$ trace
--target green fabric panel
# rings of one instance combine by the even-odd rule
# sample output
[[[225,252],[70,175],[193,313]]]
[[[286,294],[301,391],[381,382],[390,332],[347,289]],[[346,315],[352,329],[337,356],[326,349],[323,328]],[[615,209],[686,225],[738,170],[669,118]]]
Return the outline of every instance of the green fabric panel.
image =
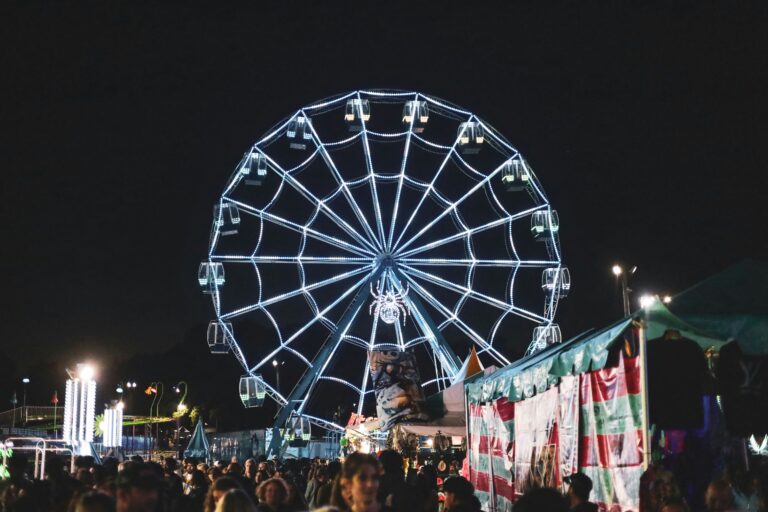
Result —
[[[642,424],[642,400],[640,395],[626,395],[603,402],[592,402],[581,405],[581,426],[590,424],[590,416],[592,413],[595,426],[595,434],[599,435],[622,434],[639,428]]]

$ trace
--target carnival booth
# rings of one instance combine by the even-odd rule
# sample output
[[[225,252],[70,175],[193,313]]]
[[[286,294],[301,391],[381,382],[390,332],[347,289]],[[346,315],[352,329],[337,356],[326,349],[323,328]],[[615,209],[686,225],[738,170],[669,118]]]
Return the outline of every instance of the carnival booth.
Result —
[[[644,387],[643,347],[642,332],[631,319],[627,319],[600,331],[553,346],[466,385],[469,418],[468,431],[469,475],[485,510],[510,511],[515,499],[534,486],[563,487],[563,478],[580,470],[593,480],[592,501],[610,505],[616,503],[624,510],[638,510],[638,482],[646,466]]]
[[[496,511],[510,510],[513,501],[531,487],[544,485],[563,489],[563,477],[578,471],[590,476],[594,486],[591,499],[606,511],[617,505],[624,511],[640,509],[641,477],[654,453],[654,471],[672,471],[694,510],[702,509],[703,484],[718,476],[725,463],[748,465],[747,449],[758,455],[768,444],[768,285],[768,264],[747,261],[732,267],[673,297],[669,304],[655,299],[634,315],[607,328],[555,345],[466,385],[469,414],[469,474],[486,509]]]

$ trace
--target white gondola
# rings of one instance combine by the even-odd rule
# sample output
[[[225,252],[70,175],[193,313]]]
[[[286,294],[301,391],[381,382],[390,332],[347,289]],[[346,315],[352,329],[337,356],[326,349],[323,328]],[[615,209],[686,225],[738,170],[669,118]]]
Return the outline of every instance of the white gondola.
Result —
[[[290,447],[303,447],[307,446],[311,438],[311,424],[306,418],[297,414],[292,414],[287,422],[285,432],[285,438]]]
[[[402,119],[403,123],[409,125],[413,122],[413,131],[417,133],[422,133],[429,119],[429,111],[427,102],[420,100],[413,100],[405,103],[403,111],[403,115]]]
[[[232,324],[228,322],[211,321],[208,326],[207,333],[207,341],[211,354],[225,354],[229,352],[230,348],[229,338],[232,331]]]
[[[504,164],[502,171],[502,181],[507,191],[518,191],[525,190],[529,185],[531,177],[531,173],[525,161],[521,158],[515,157]]]
[[[369,100],[365,99],[349,99],[346,104],[344,118],[347,123],[349,123],[351,128],[354,124],[359,130],[360,124],[354,122],[362,118],[363,122],[368,122],[370,118],[370,105]]]
[[[485,139],[483,127],[478,123],[474,121],[460,123],[457,135],[458,139],[458,145],[462,152],[466,154],[475,154],[479,152]]]
[[[198,281],[201,287],[203,287],[205,292],[209,292],[214,288],[223,285],[225,282],[224,268],[221,262],[201,262],[198,272]]]
[[[559,230],[559,219],[556,211],[554,210],[535,211],[531,218],[531,232],[535,240],[540,241],[547,241],[551,240],[552,236],[557,234]]]
[[[241,400],[245,408],[260,407],[263,405],[266,395],[266,388],[260,375],[245,375],[241,376],[239,384],[239,392]]]
[[[295,149],[304,150],[308,147],[306,141],[311,140],[312,138],[311,120],[304,116],[297,116],[289,122],[286,131],[286,136],[290,141],[290,148]]]
[[[557,268],[546,268],[542,273],[542,290],[549,296],[556,294],[558,298],[563,298],[567,296],[571,286],[570,274],[567,267],[561,267]]]
[[[529,349],[529,353],[537,352],[537,351],[542,350],[554,344],[561,343],[562,339],[561,330],[557,324],[553,324],[546,326],[539,326],[534,329],[532,341]]]
[[[221,205],[216,205],[214,208],[214,225],[218,228],[219,232],[222,236],[225,236],[237,234],[240,221],[240,217],[238,208],[234,204],[228,203]]]
[[[266,177],[267,171],[266,159],[262,154],[254,152],[247,153],[241,168],[241,173],[244,178],[244,182],[248,185],[253,185],[260,186]]]

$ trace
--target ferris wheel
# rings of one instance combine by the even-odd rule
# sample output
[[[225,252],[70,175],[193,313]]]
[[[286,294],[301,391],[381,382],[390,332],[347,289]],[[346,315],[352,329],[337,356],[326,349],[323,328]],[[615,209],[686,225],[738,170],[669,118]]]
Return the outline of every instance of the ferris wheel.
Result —
[[[478,116],[440,99],[417,92],[360,90],[304,106],[274,127],[245,152],[216,203],[207,259],[200,264],[198,279],[203,290],[211,295],[216,317],[208,327],[208,343],[213,353],[232,352],[242,365],[241,396],[245,405],[259,405],[266,395],[278,402],[277,429],[298,417],[328,429],[342,429],[329,404],[342,401],[359,414],[369,414],[375,406],[367,354],[380,349],[416,352],[424,385],[436,392],[450,384],[472,344],[485,362],[504,366],[522,338],[530,353],[560,341],[560,331],[554,320],[558,302],[570,290],[570,275],[561,258],[558,237],[560,222],[531,166],[516,149]],[[277,371],[296,377],[279,385]]]

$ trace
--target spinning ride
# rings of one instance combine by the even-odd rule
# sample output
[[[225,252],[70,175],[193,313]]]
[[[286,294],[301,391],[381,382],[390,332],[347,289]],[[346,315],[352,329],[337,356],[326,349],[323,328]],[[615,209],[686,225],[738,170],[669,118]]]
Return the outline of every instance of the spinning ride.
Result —
[[[515,348],[511,340],[527,337],[529,353],[561,340],[554,318],[558,302],[570,289],[569,270],[562,264],[558,238],[559,220],[535,174],[519,152],[478,116],[445,101],[417,92],[361,90],[324,100],[299,109],[256,142],[241,158],[216,204],[207,260],[201,262],[198,278],[202,289],[211,296],[217,318],[209,324],[208,340],[212,353],[233,352],[244,369],[240,392],[246,406],[260,405],[266,395],[280,404],[273,433],[300,419],[328,429],[342,430],[332,412],[336,403],[351,404],[357,414],[372,414],[375,405],[367,357],[370,350],[416,351],[425,385],[435,391],[445,388],[461,367],[461,358],[473,343],[484,361],[505,366]],[[292,385],[280,389],[272,364]],[[273,435],[272,451],[279,447],[280,435]]]

